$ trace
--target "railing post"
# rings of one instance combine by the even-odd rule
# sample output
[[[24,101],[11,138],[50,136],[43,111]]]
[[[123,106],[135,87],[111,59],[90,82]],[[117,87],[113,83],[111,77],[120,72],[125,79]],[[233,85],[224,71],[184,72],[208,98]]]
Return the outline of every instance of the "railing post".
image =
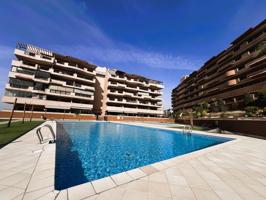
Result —
[[[22,123],[24,123],[25,117],[26,104],[26,103],[25,101],[24,105],[23,118]]]
[[[33,104],[31,110],[30,123],[32,120],[33,114],[34,106]]]
[[[47,109],[45,107],[44,111],[45,109],[45,115],[44,113],[45,121],[47,119],[46,115],[47,113]]]
[[[9,128],[13,117],[13,115],[17,101],[17,99],[16,97],[14,102],[12,111],[10,117],[8,124],[8,126]]]

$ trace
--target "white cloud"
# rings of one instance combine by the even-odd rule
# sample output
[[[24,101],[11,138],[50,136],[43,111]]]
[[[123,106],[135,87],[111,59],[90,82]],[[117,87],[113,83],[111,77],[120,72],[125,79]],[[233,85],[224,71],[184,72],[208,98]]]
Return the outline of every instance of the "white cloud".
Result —
[[[153,50],[148,50],[135,46],[136,45],[115,40],[107,35],[105,32],[86,15],[87,9],[86,4],[80,4],[70,1],[64,4],[57,1],[52,1],[50,6],[55,10],[57,10],[56,14],[63,16],[68,23],[67,27],[64,27],[64,32],[63,29],[59,30],[62,34],[62,36],[66,35],[68,38],[79,37],[79,41],[82,40],[82,44],[62,45],[54,45],[50,47],[60,52],[92,61],[102,61],[106,63],[112,63],[112,65],[129,65],[136,64],[142,66],[167,69],[193,70],[198,67],[199,61],[179,55],[176,55],[168,53],[164,53]],[[58,26],[54,27],[55,31],[58,27]],[[32,12],[38,12],[33,10]]]
[[[94,62],[101,61],[107,63],[112,63],[112,65],[125,65],[129,66],[133,64],[137,66],[143,67],[144,66],[154,68],[166,69],[185,70],[193,70],[198,66],[199,61],[194,60],[192,61],[183,57],[178,55],[164,54],[159,52],[153,51],[148,51],[126,44],[121,44],[118,46],[111,46],[113,45],[103,47],[99,46],[77,45],[79,46],[56,46],[52,47],[59,52],[63,52],[67,54],[71,55],[75,54],[75,56]]]

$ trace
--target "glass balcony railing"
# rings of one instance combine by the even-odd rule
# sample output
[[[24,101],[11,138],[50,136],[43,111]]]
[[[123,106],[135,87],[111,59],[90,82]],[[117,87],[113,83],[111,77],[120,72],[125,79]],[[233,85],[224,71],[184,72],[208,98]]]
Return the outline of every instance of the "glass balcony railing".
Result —
[[[62,95],[70,95],[71,93],[66,91],[56,90],[50,89],[50,92],[53,93],[54,93]]]
[[[22,85],[11,83],[10,84],[9,83],[10,87],[23,89],[27,89],[30,87],[27,85]]]
[[[35,71],[34,70],[30,70],[18,67],[17,69],[16,67],[16,72],[28,75],[34,75],[35,73]]]
[[[6,90],[5,95],[6,96],[17,97],[32,98],[32,93],[28,92],[18,91],[12,91]]]

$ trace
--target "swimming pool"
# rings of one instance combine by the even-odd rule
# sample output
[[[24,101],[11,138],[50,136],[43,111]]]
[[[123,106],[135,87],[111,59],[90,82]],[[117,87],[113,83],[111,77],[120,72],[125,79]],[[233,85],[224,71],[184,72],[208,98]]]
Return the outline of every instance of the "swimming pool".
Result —
[[[143,166],[198,150],[204,148],[222,143],[231,140],[227,138],[210,136],[195,134],[187,135],[177,131],[173,131],[137,126],[106,122],[66,122],[58,124],[57,131],[56,156],[55,185],[55,189],[60,190],[73,186],[108,176],[125,171]]]

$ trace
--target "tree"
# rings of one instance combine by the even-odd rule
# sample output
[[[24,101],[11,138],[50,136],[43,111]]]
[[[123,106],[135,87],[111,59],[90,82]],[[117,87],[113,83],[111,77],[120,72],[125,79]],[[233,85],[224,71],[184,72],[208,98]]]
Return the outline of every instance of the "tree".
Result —
[[[257,99],[255,101],[256,106],[261,107],[261,108],[266,107],[266,91],[260,91],[262,92],[257,92]]]
[[[245,106],[250,106],[254,104],[254,99],[251,94],[246,94],[244,97],[244,102]]]
[[[219,99],[217,103],[218,109],[220,112],[226,112],[227,110],[227,108],[223,100],[221,99]]]

